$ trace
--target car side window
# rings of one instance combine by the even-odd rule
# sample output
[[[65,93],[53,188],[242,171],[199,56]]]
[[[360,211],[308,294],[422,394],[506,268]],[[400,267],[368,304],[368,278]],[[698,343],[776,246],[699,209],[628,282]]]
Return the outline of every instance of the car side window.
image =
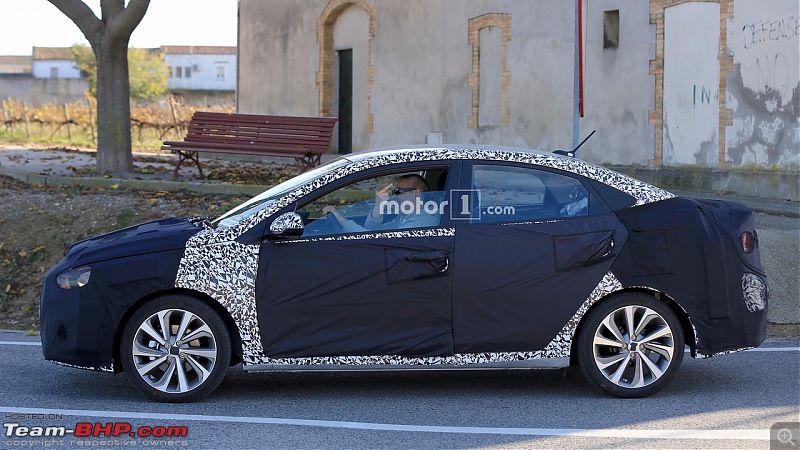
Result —
[[[473,213],[473,222],[487,223],[500,222],[510,222],[564,218],[589,215],[593,210],[589,193],[578,179],[547,171],[515,166],[493,165],[483,165],[475,164],[472,173],[472,189],[478,194],[473,197],[473,208],[477,208],[477,214]]]
[[[446,205],[444,192],[447,175],[447,170],[443,168],[421,170],[408,170],[362,179],[346,185],[302,205],[296,210],[304,220],[304,230],[303,237],[374,231],[392,231],[414,228],[434,227],[439,225]]]

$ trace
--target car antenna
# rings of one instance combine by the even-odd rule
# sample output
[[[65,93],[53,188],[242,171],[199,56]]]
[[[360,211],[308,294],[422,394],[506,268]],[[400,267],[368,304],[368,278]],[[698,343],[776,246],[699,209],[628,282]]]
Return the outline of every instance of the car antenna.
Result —
[[[568,152],[564,150],[557,150],[553,151],[553,153],[565,156],[574,157],[577,150],[590,138],[595,134],[596,130],[593,130],[587,137],[576,146],[573,150]]]

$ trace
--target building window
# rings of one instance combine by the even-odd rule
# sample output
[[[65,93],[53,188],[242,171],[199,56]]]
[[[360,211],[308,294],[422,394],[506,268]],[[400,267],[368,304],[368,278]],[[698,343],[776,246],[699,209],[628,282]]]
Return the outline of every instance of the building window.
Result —
[[[50,78],[58,78],[58,67],[51,67],[50,70]]]
[[[610,10],[608,11],[604,11],[603,16],[603,25],[604,41],[603,48],[617,48],[619,44],[619,10]]]
[[[174,73],[173,68],[172,66],[168,66],[169,74],[170,74],[169,77],[172,78],[174,77]]]
[[[185,67],[184,70],[184,77],[186,78],[190,78],[191,76],[191,68],[189,67]]]
[[[216,69],[216,79],[219,80],[224,80],[225,78],[225,67],[223,66],[217,66]]]
[[[182,67],[175,67],[175,78],[182,78]]]

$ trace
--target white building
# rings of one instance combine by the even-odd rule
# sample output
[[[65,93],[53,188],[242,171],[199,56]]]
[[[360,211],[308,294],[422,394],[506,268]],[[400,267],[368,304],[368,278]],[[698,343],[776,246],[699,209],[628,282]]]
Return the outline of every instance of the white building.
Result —
[[[160,46],[164,59],[170,70],[170,77],[168,81],[168,88],[172,91],[235,91],[237,76],[237,48],[232,46]]]
[[[32,69],[32,61],[30,56],[0,56],[0,74],[29,75],[31,75]]]
[[[32,73],[34,78],[45,79],[78,79],[82,77],[80,71],[77,67],[73,56],[69,47],[58,48],[50,47],[33,47],[32,62]]]

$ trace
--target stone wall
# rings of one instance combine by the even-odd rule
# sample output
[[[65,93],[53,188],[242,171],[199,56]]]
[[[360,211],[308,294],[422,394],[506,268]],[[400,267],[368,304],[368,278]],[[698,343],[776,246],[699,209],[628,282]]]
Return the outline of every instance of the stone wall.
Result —
[[[14,75],[0,75],[0,100],[10,98],[34,106],[38,106],[47,103],[61,104],[84,100],[84,92],[88,90],[88,81],[84,79],[38,79],[28,75],[24,76]]]

